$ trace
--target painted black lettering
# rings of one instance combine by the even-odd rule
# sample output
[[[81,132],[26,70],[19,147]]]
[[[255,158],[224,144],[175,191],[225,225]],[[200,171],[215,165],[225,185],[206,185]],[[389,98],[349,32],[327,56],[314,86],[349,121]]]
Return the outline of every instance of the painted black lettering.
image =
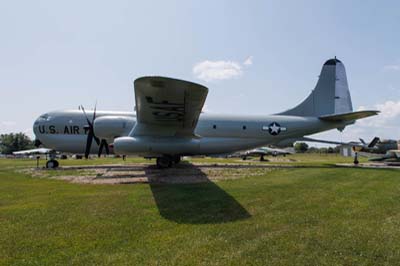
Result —
[[[45,133],[45,126],[43,125],[38,127],[40,133],[43,134]]]
[[[146,101],[151,104],[156,105],[170,105],[183,106],[183,104],[181,103],[171,103],[166,100],[158,101],[160,102],[155,102],[152,97],[146,96]]]
[[[68,126],[65,126],[64,130],[64,134],[70,134]]]
[[[50,125],[49,128],[50,135],[51,134],[56,134],[55,126],[54,125]]]
[[[156,111],[158,112],[153,112],[153,114],[156,118],[157,120],[170,121],[182,121],[183,119],[183,114],[181,113],[168,112],[164,112]]]
[[[164,110],[162,111],[178,112],[183,114],[185,109],[183,105],[179,106],[160,106],[154,107],[151,109]]]
[[[79,134],[79,126],[73,126],[73,133],[75,134]]]

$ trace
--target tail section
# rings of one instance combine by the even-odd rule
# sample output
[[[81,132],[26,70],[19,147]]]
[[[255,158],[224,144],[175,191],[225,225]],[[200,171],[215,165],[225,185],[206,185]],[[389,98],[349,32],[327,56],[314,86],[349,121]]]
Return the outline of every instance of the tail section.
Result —
[[[279,115],[307,116],[314,117],[329,116],[339,114],[351,113],[353,110],[352,103],[347,80],[345,68],[342,62],[335,58],[326,61],[322,68],[316,87],[308,97],[304,101],[294,108],[281,113]]]

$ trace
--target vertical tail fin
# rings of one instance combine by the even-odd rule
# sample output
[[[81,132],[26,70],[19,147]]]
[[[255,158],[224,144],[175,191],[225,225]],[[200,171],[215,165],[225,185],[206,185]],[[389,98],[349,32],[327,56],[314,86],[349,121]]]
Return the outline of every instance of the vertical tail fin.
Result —
[[[309,96],[301,103],[296,107],[278,114],[282,115],[305,116],[318,117],[326,115],[349,113],[353,111],[351,98],[348,86],[345,68],[342,62],[335,58],[334,59],[330,59],[323,65],[319,79],[315,88]]]

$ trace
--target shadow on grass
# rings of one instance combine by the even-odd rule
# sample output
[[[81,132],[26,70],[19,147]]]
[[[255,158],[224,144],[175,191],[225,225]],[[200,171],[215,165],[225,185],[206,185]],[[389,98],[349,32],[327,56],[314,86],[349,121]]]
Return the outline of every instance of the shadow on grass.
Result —
[[[189,172],[191,176],[195,175],[198,183],[192,184],[160,184],[157,177],[153,178],[149,180],[151,190],[160,214],[163,218],[182,224],[213,224],[231,222],[250,218],[251,216],[243,206],[230,195],[210,180],[204,172],[196,166],[191,164],[185,164],[185,170]],[[147,168],[150,177],[153,171],[151,166]],[[168,176],[163,176],[163,178],[168,178]]]

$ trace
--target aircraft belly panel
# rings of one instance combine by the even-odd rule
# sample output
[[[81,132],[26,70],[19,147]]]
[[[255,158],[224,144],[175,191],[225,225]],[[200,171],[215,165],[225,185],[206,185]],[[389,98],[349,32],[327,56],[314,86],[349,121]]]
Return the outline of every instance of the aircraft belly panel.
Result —
[[[46,135],[46,137],[41,137],[42,141],[45,146],[55,150],[70,153],[81,154],[85,152],[86,143],[87,135],[68,135],[58,134],[56,135]],[[98,153],[98,146],[93,142],[91,149],[91,153]]]

